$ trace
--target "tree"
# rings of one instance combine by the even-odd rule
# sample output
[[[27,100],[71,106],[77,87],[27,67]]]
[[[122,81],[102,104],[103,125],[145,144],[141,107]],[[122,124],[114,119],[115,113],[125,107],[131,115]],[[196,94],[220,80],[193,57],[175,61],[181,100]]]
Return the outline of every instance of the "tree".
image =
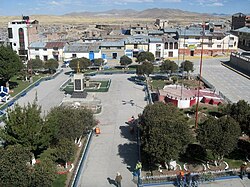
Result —
[[[42,60],[38,59],[32,59],[28,61],[27,66],[28,69],[38,70],[43,68],[44,66],[44,64]]]
[[[183,71],[187,71],[188,75],[188,80],[190,77],[190,71],[193,72],[194,71],[194,67],[193,62],[186,60],[185,61],[181,63],[181,69],[182,67]]]
[[[166,72],[170,71],[172,73],[177,71],[178,69],[178,65],[173,61],[169,60],[165,60],[162,64],[160,68],[162,70],[160,71]]]
[[[192,140],[191,133],[186,124],[186,120],[184,116],[176,107],[171,104],[165,104],[161,102],[156,102],[155,104],[146,106],[140,119],[141,121],[140,129],[141,131],[141,137],[142,149],[146,156],[146,161],[150,163],[150,165],[164,162],[168,162],[172,159],[177,159],[180,153],[185,150],[185,146],[189,144]]]
[[[93,62],[94,65],[97,66],[102,66],[104,61],[102,58],[97,58],[99,59],[94,59]]]
[[[48,126],[50,126],[52,131],[51,134],[53,134],[53,141],[57,144],[61,138],[67,138],[73,141],[76,139],[81,139],[82,135],[86,134],[91,128],[93,128],[96,123],[94,119],[94,117],[92,111],[88,109],[77,109],[66,107],[54,107],[48,114],[46,118],[47,127]]]
[[[54,59],[49,59],[49,60],[45,62],[44,67],[44,68],[49,70],[51,74],[52,73],[55,72],[59,65],[58,61],[57,61]]]
[[[71,69],[73,69],[76,73],[78,66],[78,62],[79,64],[80,71],[83,71],[84,70],[91,65],[91,61],[88,59],[84,57],[80,58],[71,60],[69,65]]]
[[[224,110],[224,113],[229,115],[236,120],[239,124],[241,128],[241,131],[247,134],[248,135],[250,135],[250,106],[246,101],[242,100],[241,100],[236,103],[230,104],[228,104]]]
[[[58,145],[56,147],[56,153],[57,159],[61,160],[66,163],[65,164],[65,165],[67,169],[67,162],[71,160],[74,156],[76,152],[76,146],[73,141],[68,140],[70,139],[62,138],[64,139],[60,139]]]
[[[3,129],[1,129],[0,133],[0,137],[4,140],[5,140],[7,145],[14,145],[19,144],[27,148],[34,153],[48,146],[50,140],[50,136],[51,136],[48,132],[48,127],[43,124],[43,120],[41,117],[41,107],[40,107],[35,103],[32,104],[28,103],[28,105],[23,107],[19,106],[20,105],[15,105],[14,109],[8,111],[8,116],[5,121],[6,124]]]
[[[5,85],[9,80],[9,79],[15,75],[17,73],[22,70],[24,66],[19,57],[13,50],[9,47],[0,46],[0,79]]]
[[[211,150],[214,158],[216,161],[217,157],[219,161],[223,160],[223,159],[225,155],[230,153],[236,147],[237,143],[240,133],[240,127],[238,123],[232,118],[229,116],[223,116],[222,118],[216,119],[212,117],[209,118],[199,127],[198,132],[197,138],[204,147]]]
[[[120,64],[123,65],[127,66],[128,65],[132,63],[132,59],[125,55],[124,55],[120,57]]]
[[[149,74],[151,74],[153,72],[154,68],[153,64],[151,62],[145,61],[146,62],[142,62],[144,63],[142,64],[138,66],[137,66],[136,70],[136,74],[139,75],[145,75],[149,76]]]
[[[145,51],[147,52],[142,51],[144,52],[140,52],[137,57],[137,61],[140,63],[141,62],[143,62],[147,60],[148,61],[153,62],[155,59],[154,55],[150,52]]]
[[[56,166],[54,162],[49,159],[42,159],[44,160],[40,160],[40,162],[35,164],[33,170],[32,174],[31,175],[31,182],[30,187],[41,187],[52,186],[52,182],[53,183],[56,176]]]
[[[9,187],[14,186],[18,186],[22,187],[29,186],[31,180],[30,173],[30,166],[26,164],[29,163],[30,159],[30,155],[29,150],[25,148],[20,145],[16,145],[12,146],[8,146],[6,149],[1,149],[0,154],[0,186],[5,186]]]

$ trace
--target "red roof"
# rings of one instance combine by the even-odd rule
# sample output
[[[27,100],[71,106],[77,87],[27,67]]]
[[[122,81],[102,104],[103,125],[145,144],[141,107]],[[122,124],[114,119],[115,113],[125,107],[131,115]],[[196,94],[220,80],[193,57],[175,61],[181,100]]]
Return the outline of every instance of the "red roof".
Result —
[[[55,47],[59,48],[63,48],[65,46],[65,42],[47,42],[45,48],[55,48]]]

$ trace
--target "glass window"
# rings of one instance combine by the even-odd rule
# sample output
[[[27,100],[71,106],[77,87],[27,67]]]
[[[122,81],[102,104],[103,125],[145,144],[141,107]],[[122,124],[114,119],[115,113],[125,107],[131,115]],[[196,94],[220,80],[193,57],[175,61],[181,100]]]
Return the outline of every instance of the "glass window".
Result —
[[[217,48],[221,48],[221,45],[217,45]]]
[[[170,42],[169,47],[169,49],[173,49],[173,42]]]
[[[178,43],[176,41],[174,44],[174,49],[178,49]]]
[[[8,38],[13,38],[13,35],[12,28],[8,28]]]
[[[166,42],[164,48],[167,49],[168,49],[168,42]]]

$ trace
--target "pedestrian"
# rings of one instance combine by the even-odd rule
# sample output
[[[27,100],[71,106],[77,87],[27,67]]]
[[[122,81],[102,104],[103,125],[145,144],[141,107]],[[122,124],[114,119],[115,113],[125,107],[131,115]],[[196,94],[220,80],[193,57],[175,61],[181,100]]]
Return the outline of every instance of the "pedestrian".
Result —
[[[240,174],[242,180],[243,178],[244,177],[246,173],[247,163],[246,162],[242,163],[242,165],[240,167]]]
[[[115,180],[117,187],[121,187],[121,183],[122,177],[120,173],[118,171],[115,179]]]

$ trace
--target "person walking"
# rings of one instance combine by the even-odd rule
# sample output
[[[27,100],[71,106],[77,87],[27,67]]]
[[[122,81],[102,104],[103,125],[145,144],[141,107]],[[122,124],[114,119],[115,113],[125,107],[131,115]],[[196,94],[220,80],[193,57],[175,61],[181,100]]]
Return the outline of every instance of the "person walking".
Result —
[[[245,161],[240,167],[240,174],[242,180],[243,178],[246,174],[247,163]]]
[[[121,187],[121,183],[122,177],[120,173],[118,171],[115,179],[115,180],[117,187]]]

